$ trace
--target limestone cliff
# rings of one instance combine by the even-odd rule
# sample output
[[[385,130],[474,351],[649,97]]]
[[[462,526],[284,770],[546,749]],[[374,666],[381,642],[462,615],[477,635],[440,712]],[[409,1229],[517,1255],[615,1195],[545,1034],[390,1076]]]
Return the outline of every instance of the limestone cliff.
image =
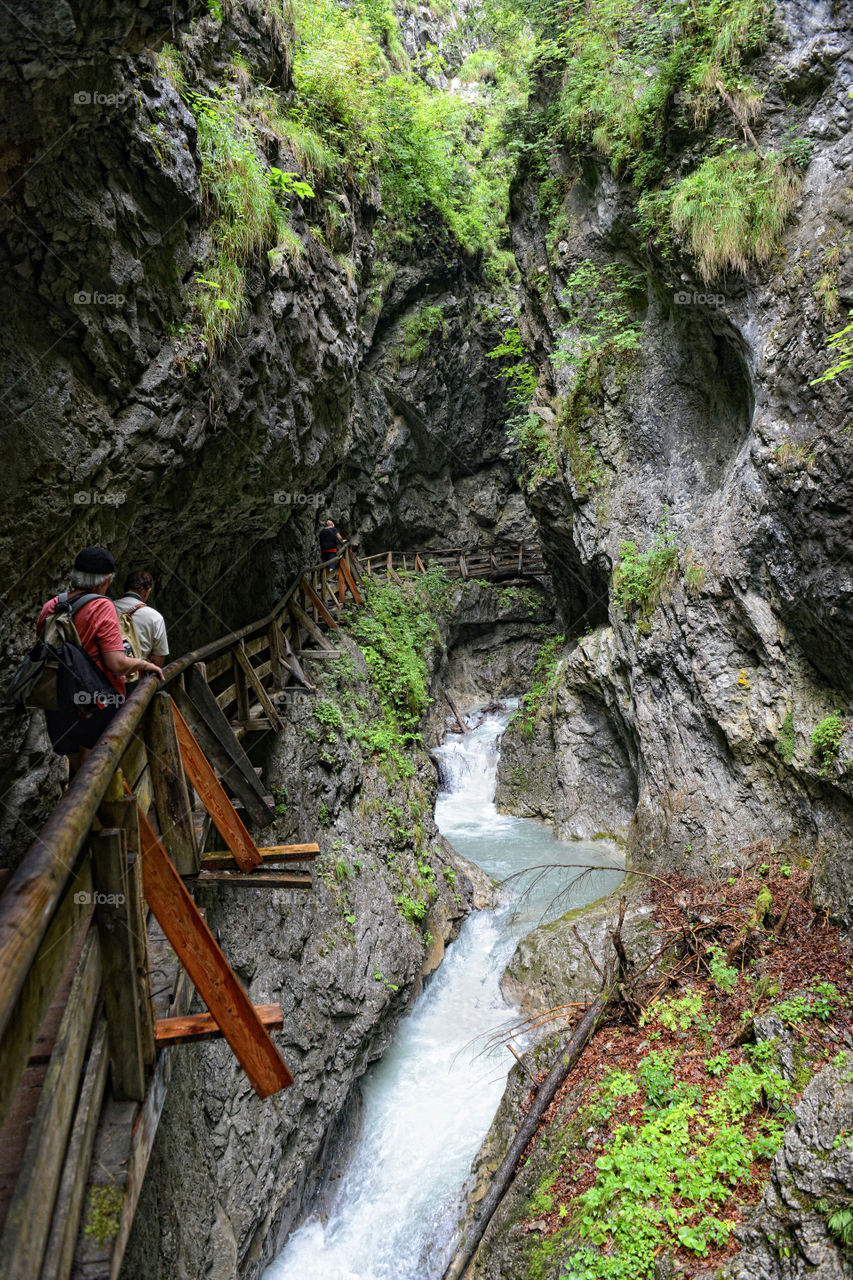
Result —
[[[829,4],[806,5],[785,1],[775,6],[767,42],[747,67],[760,102],[751,130],[762,155],[780,152],[793,133],[807,144],[795,205],[769,261],[708,272],[685,235],[653,238],[630,180],[616,179],[606,158],[568,136],[541,161],[522,165],[512,200],[513,242],[524,280],[521,330],[540,381],[522,443],[527,443],[527,499],[548,550],[568,639],[526,737],[518,724],[506,735],[498,801],[515,812],[540,814],[574,837],[609,829],[624,836],[635,865],[707,872],[729,852],[760,839],[820,859],[819,891],[849,925],[853,806],[849,779],[853,749],[844,713],[850,693],[851,586],[850,379],[811,385],[829,364],[825,343],[853,301],[850,244],[853,214],[848,187],[853,145],[849,10]],[[718,97],[702,130],[663,132],[660,144],[667,173],[678,177],[730,141],[734,117]],[[579,365],[574,353],[614,316],[623,351]],[[812,730],[834,712],[840,743],[828,758],[811,744]],[[556,98],[555,82],[544,79],[536,90],[543,119]]]

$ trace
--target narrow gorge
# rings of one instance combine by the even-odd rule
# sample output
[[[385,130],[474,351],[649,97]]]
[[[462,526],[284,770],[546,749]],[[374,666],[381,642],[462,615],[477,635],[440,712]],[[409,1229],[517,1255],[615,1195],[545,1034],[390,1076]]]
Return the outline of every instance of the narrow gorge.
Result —
[[[15,0],[0,7],[0,206],[2,421],[3,688],[30,647],[40,606],[62,589],[82,547],[109,548],[119,571],[148,570],[176,660],[144,721],[124,704],[125,739],[74,777],[50,745],[41,711],[0,704],[0,973],[4,978],[0,1280],[635,1280],[838,1280],[853,1276],[853,729],[850,654],[853,629],[853,15],[845,0],[156,0]],[[87,915],[100,940],[60,951],[66,898],[117,830],[126,793],[173,860],[200,929],[258,1011],[293,1084],[262,1094],[190,970],[145,885],[146,975],[158,1028],[136,1092],[121,1089],[107,917]],[[185,714],[238,826],[237,849],[210,805],[189,867],[168,846],[163,797],[199,812],[208,774],[129,770],[130,749],[173,696],[178,738]],[[94,950],[90,1033],[65,1037],[63,1013]],[[252,885],[227,880],[243,841],[274,868]],[[186,1020],[209,1011],[215,1025],[164,1048],[181,989]],[[86,812],[78,839],[48,866],[63,816]],[[120,1118],[145,1156],[111,1157],[109,1130]],[[46,1188],[44,1223],[27,1228],[26,1179]],[[318,533],[331,519],[345,548],[322,568]],[[76,1071],[36,1103],[34,1079],[62,1080],[62,1051]],[[69,1173],[74,1143],[93,1154],[83,1184]],[[51,1156],[34,1153],[39,1132],[57,1133]]]

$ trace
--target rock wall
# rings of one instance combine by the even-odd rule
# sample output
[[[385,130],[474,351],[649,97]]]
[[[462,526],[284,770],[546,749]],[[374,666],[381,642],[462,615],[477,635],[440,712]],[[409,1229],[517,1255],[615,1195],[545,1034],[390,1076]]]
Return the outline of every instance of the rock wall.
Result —
[[[0,553],[7,568],[0,628],[2,683],[28,646],[39,605],[65,583],[76,550],[89,543],[108,544],[119,561],[119,576],[140,565],[155,573],[155,601],[167,618],[173,656],[264,614],[301,566],[317,559],[316,532],[328,511],[363,550],[530,542],[535,528],[518,490],[503,431],[503,384],[482,354],[497,342],[480,265],[428,217],[419,217],[407,243],[385,235],[380,255],[375,238],[381,212],[376,187],[359,190],[346,180],[310,200],[290,200],[290,225],[300,251],[254,254],[246,268],[247,314],[210,360],[192,300],[209,245],[209,211],[202,183],[197,121],[156,58],[165,40],[179,49],[189,89],[203,96],[225,91],[242,111],[255,85],[290,94],[291,34],[272,6],[248,0],[222,6],[221,21],[199,0],[177,5],[50,1],[34,26],[4,11],[0,58],[0,112],[6,126],[0,152],[0,272],[6,295],[0,314],[0,366],[3,370],[5,483],[0,496]],[[40,716],[16,718],[0,713],[0,832],[4,865],[20,858],[58,794],[64,771],[48,750]],[[442,326],[414,356],[405,352],[401,325],[425,304],[441,308]],[[289,172],[300,167],[272,124],[262,130],[263,162]],[[457,22],[409,13],[403,36],[411,46]]]
[[[813,754],[810,733],[823,718],[849,704],[848,649],[853,621],[848,430],[853,409],[849,378],[812,387],[829,362],[825,341],[853,302],[853,270],[848,249],[853,217],[847,186],[853,145],[849,11],[788,2],[777,5],[773,40],[749,70],[764,96],[755,131],[762,148],[780,148],[789,129],[815,146],[781,252],[767,266],[705,284],[686,249],[676,242],[665,258],[638,231],[635,195],[592,153],[581,166],[568,150],[549,159],[548,181],[564,183],[559,238],[546,216],[541,171],[522,167],[511,202],[513,242],[523,277],[522,331],[541,375],[536,411],[544,424],[560,422],[553,473],[528,476],[527,501],[540,526],[570,643],[555,687],[529,744],[508,733],[502,758],[499,796],[505,807],[550,818],[568,835],[621,831],[635,864],[707,872],[731,851],[761,839],[820,861],[818,893],[850,925],[853,741],[847,728],[837,757],[825,763]],[[568,278],[584,260],[603,270],[616,263],[631,276],[630,321],[638,326],[639,349],[578,394],[571,367],[555,368],[548,358],[576,329]],[[624,541],[646,553],[657,538],[670,538],[679,562],[647,618],[621,608],[612,588]],[[700,155],[732,126],[723,106],[689,142]],[[819,305],[821,273],[837,253],[838,320]],[[669,158],[684,157],[685,139],[672,138]],[[524,790],[512,781],[527,772]]]

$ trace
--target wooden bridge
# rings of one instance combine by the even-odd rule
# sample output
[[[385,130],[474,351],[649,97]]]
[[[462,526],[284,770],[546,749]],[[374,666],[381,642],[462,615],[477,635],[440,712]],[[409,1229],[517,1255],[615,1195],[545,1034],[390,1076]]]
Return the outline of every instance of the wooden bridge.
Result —
[[[413,552],[384,552],[360,558],[360,566],[368,576],[389,576],[409,572],[420,574],[439,568],[449,577],[459,577],[465,580],[507,581],[528,578],[539,579],[548,572],[539,547],[532,545],[519,545],[517,550],[508,548],[483,552],[473,552],[460,548]]]
[[[274,887],[310,891],[310,862],[320,853],[318,844],[258,847],[246,826],[267,827],[276,815],[243,746],[250,735],[281,729],[280,700],[296,689],[311,692],[311,663],[336,652],[327,644],[345,602],[360,604],[362,576],[439,567],[466,576],[527,576],[536,562],[530,553],[485,557],[492,572],[462,553],[384,553],[359,562],[347,547],[336,558],[303,571],[268,616],[170,663],[163,681],[141,680],[109,725],[0,895],[0,1280],[117,1280],[165,1099],[176,1045],[221,1036],[227,1040],[260,1098],[292,1084],[292,1077],[269,1033],[283,1025],[280,1005],[253,1006],[191,896],[193,887],[213,883],[237,892]],[[189,1016],[193,986],[208,1012]]]

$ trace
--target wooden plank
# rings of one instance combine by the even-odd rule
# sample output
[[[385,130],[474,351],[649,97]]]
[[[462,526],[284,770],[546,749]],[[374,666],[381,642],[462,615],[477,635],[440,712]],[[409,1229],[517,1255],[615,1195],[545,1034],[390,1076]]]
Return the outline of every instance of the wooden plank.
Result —
[[[335,631],[339,630],[338,624],[329,611],[321,599],[313,589],[306,584],[306,594],[317,610],[319,616],[329,629]],[[322,642],[325,646],[325,637]]]
[[[308,650],[300,650],[295,656],[299,658],[322,659],[334,659],[340,657],[343,651],[339,649],[310,649]]]
[[[52,1213],[64,1161],[68,1136],[74,1113],[74,1104],[101,985],[100,954],[96,932],[90,930],[83,948],[80,965],[74,979],[42,1090],[0,1246],[0,1279],[5,1280],[31,1280],[39,1274],[47,1243]]]
[[[266,1097],[291,1084],[293,1079],[243,988],[218,946],[211,932],[145,816],[140,811],[139,818],[143,852],[143,870],[146,898],[163,930],[235,1054],[259,1097]]]
[[[340,561],[340,569],[356,604],[361,606],[362,602],[362,598],[355,583],[353,576],[347,563],[345,558]],[[406,566],[405,557],[404,558],[404,570]]]
[[[263,864],[309,860],[318,856],[320,852],[319,844],[314,843],[262,847],[258,849]],[[232,856],[224,851],[215,851],[203,858],[201,865],[201,871],[222,870],[239,870],[238,866]]]
[[[71,1270],[94,1140],[105,1090],[109,1060],[106,1024],[103,1017],[97,1025],[69,1138],[64,1165],[54,1207],[52,1224],[39,1280],[68,1280]]]
[[[239,646],[234,649],[235,660],[243,670],[249,684],[253,689],[259,702],[272,724],[280,729],[284,729],[284,724],[267,692],[254,670],[249,661]]]
[[[180,875],[195,874],[199,865],[199,852],[192,819],[192,813],[171,706],[171,697],[167,691],[156,694],[150,706],[146,726],[154,796],[160,832]]]
[[[270,869],[254,871],[249,873],[233,873],[226,871],[201,871],[194,884],[199,887],[215,884],[221,887],[258,889],[281,888],[305,890],[311,890],[314,885],[309,871],[290,871]]]
[[[222,736],[213,730],[208,722],[207,711],[203,715],[185,691],[176,690],[172,705],[177,707],[210,765],[234,800],[243,804],[253,822],[261,826],[268,826],[274,819],[274,813],[265,801],[262,787],[231,725],[226,722],[229,743],[223,745]],[[189,783],[195,785],[184,760],[183,764]]]
[[[181,1017],[173,1017],[158,1020],[155,1026],[156,1037],[158,1048],[186,1043],[218,1039],[223,1034],[209,1012]],[[254,1005],[255,1011],[266,1030],[280,1030],[283,1026],[283,1016],[280,1004]]]
[[[186,773],[217,828],[242,870],[247,871],[261,862],[257,847],[245,826],[237,814],[174,700],[172,706],[181,753]]]
[[[124,832],[119,828],[105,828],[92,836],[93,877],[96,893],[95,917],[99,936],[104,983],[104,1000],[108,1029],[112,1088],[114,1096],[142,1101],[145,1095],[146,1079],[142,1027],[137,988],[135,955],[132,931],[135,921],[131,921],[127,890],[127,846]]]
[[[133,959],[136,994],[143,1059],[147,1066],[152,1066],[155,1058],[153,1027],[153,1005],[147,919],[142,879],[141,848],[138,815],[138,803],[133,796],[125,796],[121,779],[117,776],[110,788],[108,795],[99,812],[104,825],[117,827],[123,831],[126,851],[123,866],[123,891],[127,898],[129,930]]]
[[[27,1063],[45,1014],[77,944],[82,929],[87,925],[93,911],[91,863],[88,856],[66,891],[27,973],[12,1012],[10,1023],[0,1042],[0,1124],[6,1116]]]

